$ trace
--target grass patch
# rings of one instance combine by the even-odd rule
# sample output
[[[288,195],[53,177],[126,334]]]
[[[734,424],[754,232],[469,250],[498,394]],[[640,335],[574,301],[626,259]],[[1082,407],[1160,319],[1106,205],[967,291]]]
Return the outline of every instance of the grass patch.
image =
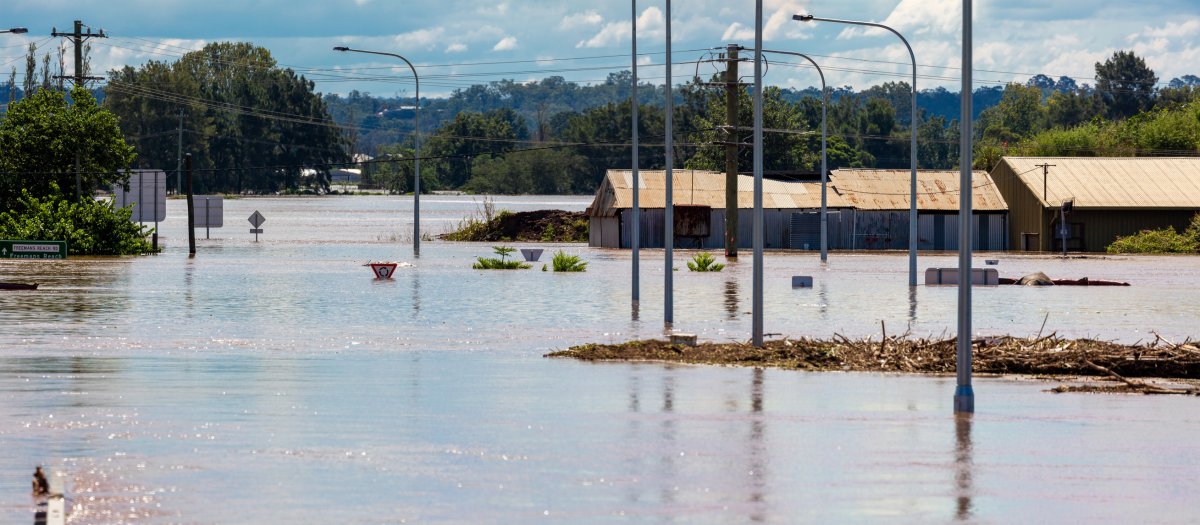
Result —
[[[551,262],[553,271],[558,272],[582,272],[586,270],[588,263],[583,261],[580,256],[566,254],[564,251],[560,250],[555,253]]]
[[[497,246],[492,248],[499,258],[492,258],[478,257],[476,262],[472,266],[473,269],[491,270],[504,270],[527,269],[531,267],[531,265],[515,260],[509,260],[506,258],[517,249],[506,246]]]

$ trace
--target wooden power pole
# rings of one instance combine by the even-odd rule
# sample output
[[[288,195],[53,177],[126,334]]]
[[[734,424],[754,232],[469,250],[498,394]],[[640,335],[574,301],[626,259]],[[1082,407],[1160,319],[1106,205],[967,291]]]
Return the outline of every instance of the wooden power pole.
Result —
[[[83,45],[85,39],[94,37],[107,38],[102,29],[99,33],[92,33],[90,28],[85,34],[82,30],[83,25],[80,20],[75,20],[73,33],[63,33],[57,32],[56,28],[52,28],[52,37],[65,37],[71,40],[74,46],[74,75],[69,77],[64,75],[58,75],[54,78],[71,78],[75,87],[85,87],[85,82],[89,80],[102,80],[102,78],[85,76]],[[75,171],[76,169],[75,186],[76,200],[80,199],[82,195],[81,158],[76,147]]]

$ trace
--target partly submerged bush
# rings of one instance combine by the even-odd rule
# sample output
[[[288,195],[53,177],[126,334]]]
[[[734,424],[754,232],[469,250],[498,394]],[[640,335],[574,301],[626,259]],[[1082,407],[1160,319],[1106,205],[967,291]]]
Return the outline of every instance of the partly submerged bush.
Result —
[[[148,229],[130,220],[132,208],[115,208],[109,199],[73,201],[66,197],[54,195],[41,198],[35,197],[23,190],[15,209],[0,213],[0,238],[15,240],[57,240],[66,241],[69,255],[126,255],[150,253],[154,251],[151,243],[147,241]]]
[[[588,263],[583,261],[580,256],[566,254],[564,251],[560,250],[554,254],[552,261],[553,272],[582,272],[586,270]]]
[[[506,258],[517,249],[505,246],[497,246],[492,248],[496,254],[500,256],[499,258],[489,258],[479,257],[472,267],[475,269],[526,269],[531,267],[531,265],[515,260],[510,261]]]
[[[1156,230],[1144,230],[1136,234],[1118,238],[1107,247],[1107,252],[1115,254],[1152,253],[1196,253],[1200,247],[1196,237],[1177,233],[1172,227]]]
[[[719,272],[726,266],[720,263],[716,263],[715,257],[710,252],[701,252],[693,256],[692,260],[686,263],[690,271],[701,272]]]
[[[1191,220],[1189,225],[1182,234],[1170,227],[1157,230],[1144,230],[1136,234],[1118,238],[1107,247],[1107,252],[1115,254],[1120,253],[1194,253],[1200,250],[1200,214],[1196,214]]]

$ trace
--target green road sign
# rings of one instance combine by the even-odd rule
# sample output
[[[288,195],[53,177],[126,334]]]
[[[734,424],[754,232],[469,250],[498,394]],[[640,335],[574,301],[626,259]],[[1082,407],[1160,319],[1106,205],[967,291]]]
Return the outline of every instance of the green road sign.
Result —
[[[66,259],[68,254],[66,241],[34,241],[0,240],[0,258],[19,259]]]

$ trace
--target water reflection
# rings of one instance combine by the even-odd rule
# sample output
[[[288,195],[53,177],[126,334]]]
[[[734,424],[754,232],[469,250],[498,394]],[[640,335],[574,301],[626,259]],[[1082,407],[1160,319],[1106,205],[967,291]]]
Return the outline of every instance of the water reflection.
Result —
[[[739,298],[738,294],[739,290],[738,280],[734,277],[724,282],[724,305],[728,320],[737,320],[739,313]]]
[[[184,296],[188,313],[190,314],[194,307],[194,278],[195,268],[194,259],[190,258],[186,260],[184,271]]]
[[[629,377],[628,396],[628,410],[631,415],[641,414],[641,377],[637,372],[639,368],[635,367]],[[642,432],[642,420],[638,417],[627,417],[629,423],[628,434],[625,441],[629,443],[638,443],[643,439]],[[635,454],[629,454],[627,458],[627,464],[626,471],[632,473],[640,472],[641,457]],[[640,491],[630,484],[626,496],[627,502],[636,503],[640,501]]]
[[[764,380],[764,370],[760,368],[755,368],[752,373],[751,390],[751,412],[749,442],[749,467],[751,475],[751,488],[749,501],[752,505],[750,520],[754,522],[762,522],[766,521],[764,501],[764,495],[766,488],[766,467],[764,437],[765,431],[765,419],[763,415]]]
[[[917,287],[909,287],[908,296],[909,302],[908,323],[910,327],[917,322]]]
[[[9,280],[41,284],[37,291],[0,294],[0,310],[6,314],[5,325],[36,324],[61,321],[85,327],[94,320],[127,310],[129,306],[130,274],[131,261],[126,259],[108,260],[81,259],[83,260],[28,261],[24,260],[8,261],[0,265],[0,272]]]
[[[829,320],[829,295],[827,283],[823,278],[818,285],[818,306],[820,315],[822,320],[827,321]]]
[[[675,503],[675,492],[677,488],[674,484],[677,474],[676,457],[677,453],[676,442],[676,423],[674,415],[675,380],[673,367],[668,367],[662,383],[662,411],[664,415],[660,429],[660,441],[664,444],[661,465],[661,478],[664,482],[660,490],[660,499],[662,503],[670,505]]]
[[[968,413],[961,413],[955,415],[955,434],[956,438],[955,457],[955,476],[957,495],[957,501],[955,517],[957,521],[969,522],[972,518],[973,508],[972,499],[974,491],[973,482],[972,414]]]
[[[421,308],[421,276],[418,270],[414,269],[411,273],[412,283],[412,303],[413,317],[415,320],[419,316]]]

